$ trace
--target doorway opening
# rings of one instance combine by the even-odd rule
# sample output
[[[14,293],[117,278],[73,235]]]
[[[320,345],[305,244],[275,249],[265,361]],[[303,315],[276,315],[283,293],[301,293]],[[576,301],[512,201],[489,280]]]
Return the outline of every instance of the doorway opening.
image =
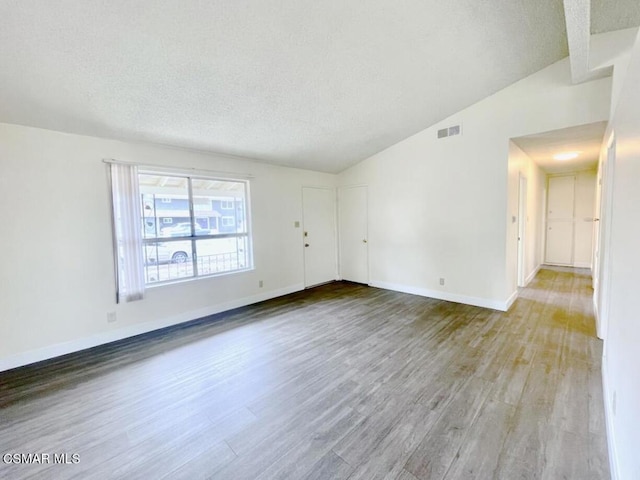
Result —
[[[511,253],[516,261],[510,260],[510,276],[513,280],[511,285],[521,287],[533,278],[541,266],[546,264],[591,269],[594,265],[595,234],[597,226],[596,183],[598,163],[607,122],[597,122],[590,124],[582,125],[510,139],[516,147],[510,148],[509,167],[509,212],[509,222],[517,214],[518,222],[510,231]]]

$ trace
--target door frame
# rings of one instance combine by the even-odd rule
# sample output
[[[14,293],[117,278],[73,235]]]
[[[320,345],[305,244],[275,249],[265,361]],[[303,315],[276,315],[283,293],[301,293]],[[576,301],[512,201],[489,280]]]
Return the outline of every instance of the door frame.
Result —
[[[613,211],[613,196],[616,153],[616,142],[615,133],[612,132],[607,144],[604,168],[602,168],[602,183],[601,188],[600,219],[598,229],[598,245],[597,266],[598,274],[597,289],[594,289],[594,309],[596,318],[597,336],[602,339],[606,339],[608,326],[610,287],[611,261],[611,230]],[[603,356],[606,356],[608,342],[604,342]]]

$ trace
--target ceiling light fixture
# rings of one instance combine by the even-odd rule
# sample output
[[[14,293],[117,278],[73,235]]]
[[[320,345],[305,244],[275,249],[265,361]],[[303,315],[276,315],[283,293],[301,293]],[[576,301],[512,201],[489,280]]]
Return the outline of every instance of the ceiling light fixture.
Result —
[[[577,152],[566,152],[568,153],[564,153],[553,155],[553,159],[560,161],[564,161],[573,159],[578,157],[579,153]]]

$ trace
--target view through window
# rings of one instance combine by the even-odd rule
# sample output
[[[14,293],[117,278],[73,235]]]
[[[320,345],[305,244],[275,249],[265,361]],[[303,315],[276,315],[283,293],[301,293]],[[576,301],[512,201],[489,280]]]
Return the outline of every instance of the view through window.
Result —
[[[144,270],[146,285],[188,278],[252,269],[251,242],[248,223],[248,186],[246,181],[177,175],[153,172],[142,172],[138,175],[142,206]]]

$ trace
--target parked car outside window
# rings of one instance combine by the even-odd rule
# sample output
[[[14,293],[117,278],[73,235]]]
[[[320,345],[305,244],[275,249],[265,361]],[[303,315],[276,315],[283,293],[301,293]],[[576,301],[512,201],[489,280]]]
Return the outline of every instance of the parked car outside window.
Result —
[[[168,237],[174,237],[191,236],[191,223],[179,223],[175,225],[170,227],[166,227],[161,229],[161,236]],[[203,235],[208,235],[212,233],[211,230],[205,229],[196,222],[195,228],[195,232],[196,236]]]
[[[155,244],[145,246],[145,259],[147,264],[184,263],[191,260],[191,253],[192,249],[191,240],[183,241],[161,242]],[[226,238],[226,239],[205,240],[197,241],[197,252],[198,258],[212,257],[223,254],[232,253],[236,251],[237,247],[235,239]]]

